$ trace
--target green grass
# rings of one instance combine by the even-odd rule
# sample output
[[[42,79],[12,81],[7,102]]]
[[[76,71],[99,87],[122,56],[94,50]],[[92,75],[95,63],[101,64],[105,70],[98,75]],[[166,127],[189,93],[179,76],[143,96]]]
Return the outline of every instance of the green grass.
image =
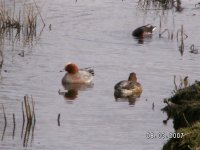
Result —
[[[168,141],[163,147],[163,150],[194,150],[198,149],[200,150],[200,82],[198,81],[194,81],[196,82],[192,85],[188,87],[186,87],[182,89],[178,89],[172,97],[167,100],[168,106],[167,106],[162,110],[168,113],[168,117],[173,119],[174,128],[178,133],[182,133],[184,134],[183,138],[173,138]]]
[[[167,101],[171,102],[172,105],[169,105],[164,108],[163,107],[163,111],[167,112],[169,118],[171,118],[175,121],[173,121],[175,130],[176,130],[183,127],[187,127],[189,122],[190,126],[191,125],[198,121],[200,121],[200,82],[198,81],[197,80],[194,84],[188,87],[186,87],[182,89],[177,90],[175,94],[170,98]]]
[[[199,122],[197,123],[191,127],[186,128],[182,128],[176,131],[179,133],[183,133],[183,137],[181,138],[173,138],[171,139],[164,145],[163,150],[195,150],[200,149],[200,124]]]

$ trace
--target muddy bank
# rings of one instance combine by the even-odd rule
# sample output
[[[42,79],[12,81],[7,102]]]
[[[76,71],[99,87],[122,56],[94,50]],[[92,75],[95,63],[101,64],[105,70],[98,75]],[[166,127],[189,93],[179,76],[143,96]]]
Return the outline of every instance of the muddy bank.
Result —
[[[171,149],[195,149],[199,147],[200,147],[200,122],[199,124],[200,118],[200,83],[199,81],[195,81],[195,83],[190,86],[184,88],[178,89],[174,95],[170,98],[169,99],[165,99],[164,101],[167,105],[166,107],[162,109],[163,111],[167,112],[168,118],[172,118],[173,120],[174,128],[177,132],[182,134],[183,136],[180,138],[173,138],[168,141],[164,146],[163,148],[164,150]]]

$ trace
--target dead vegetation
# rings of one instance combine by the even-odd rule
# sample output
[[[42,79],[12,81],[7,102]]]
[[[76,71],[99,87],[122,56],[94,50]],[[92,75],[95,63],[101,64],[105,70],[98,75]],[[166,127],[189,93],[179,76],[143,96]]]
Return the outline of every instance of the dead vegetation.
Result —
[[[5,4],[5,0],[1,0],[0,3],[0,71],[2,67],[4,60],[4,45],[7,44],[12,45],[10,46],[14,47],[15,43],[21,43],[23,47],[27,46],[31,46],[33,45],[33,41],[37,41],[37,37],[39,37],[45,26],[45,24],[41,14],[41,12],[38,6],[35,1],[35,0],[31,3],[28,3],[24,2],[24,4],[21,4],[20,7],[16,7],[16,5],[15,0],[13,2],[13,4],[9,2],[9,6]]]
[[[180,80],[181,81],[179,86],[176,85],[175,78],[174,79],[175,88],[173,92],[173,96],[169,99],[165,99],[164,102],[168,105],[162,109],[165,112],[167,112],[168,118],[162,122],[166,123],[171,117],[173,120],[174,128],[176,132],[183,133],[184,137],[179,139],[175,138],[170,139],[164,146],[163,148],[164,150],[171,149],[173,150],[178,149],[195,149],[200,147],[199,142],[200,144],[200,131],[200,127],[199,123],[200,119],[200,81],[195,81],[195,83],[191,85],[189,85],[188,79],[187,75],[184,79]]]
[[[24,96],[24,101],[22,103],[22,124],[21,135],[21,139],[23,139],[23,146],[26,147],[28,146],[29,141],[32,142],[34,135],[34,130],[36,122],[35,109],[35,103],[31,95],[31,97],[27,96]],[[2,107],[4,119],[4,127],[1,140],[3,141],[4,139],[4,134],[5,136],[7,125],[8,127],[9,118],[7,118],[6,111],[6,110],[3,104],[2,103]],[[16,127],[16,124],[19,124],[19,122],[16,122],[15,119],[15,114],[14,112],[12,116],[13,122],[13,130],[12,135],[13,139],[14,139]]]
[[[181,6],[181,0],[139,0],[138,3],[138,7],[144,9],[161,9],[165,10],[167,9],[171,9],[175,8],[176,10],[176,11],[180,12],[184,9]]]

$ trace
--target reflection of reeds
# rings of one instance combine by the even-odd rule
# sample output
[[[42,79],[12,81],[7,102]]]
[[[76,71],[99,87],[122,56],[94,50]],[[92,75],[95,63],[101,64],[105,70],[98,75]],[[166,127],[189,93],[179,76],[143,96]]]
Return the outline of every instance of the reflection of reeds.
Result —
[[[0,48],[0,71],[1,69],[2,68],[4,59],[3,58],[3,50],[1,45]]]
[[[28,146],[29,139],[31,140],[30,143],[32,143],[34,136],[34,130],[36,121],[35,112],[35,104],[33,99],[31,95],[31,102],[29,102],[29,98],[28,96],[24,96],[24,102],[23,100],[21,107],[22,105],[22,126],[21,135],[21,139],[23,139],[23,146],[26,147]],[[6,114],[3,103],[2,105],[2,107],[4,118],[4,127],[1,140],[3,141],[6,130],[7,124],[7,119]],[[13,126],[12,137],[14,139],[16,127],[15,115],[13,112],[12,118],[13,122]],[[26,123],[26,128],[25,125],[25,121]],[[24,128],[25,126],[25,130]]]
[[[57,120],[58,124],[59,127],[60,125],[60,114],[59,112]]]
[[[177,41],[178,43],[180,37],[181,42],[181,43],[179,47],[179,52],[180,50],[181,55],[183,55],[184,49],[184,38],[185,40],[188,36],[184,33],[183,26],[182,24],[180,31],[179,29],[177,32]],[[180,36],[179,35],[180,33]]]
[[[174,4],[174,0],[139,0],[138,2],[138,6],[139,6],[146,9],[149,8],[153,7],[158,8],[168,9],[173,8]]]
[[[181,11],[183,10],[181,6],[181,0],[139,0],[138,3],[138,7],[140,7],[144,9],[149,9],[154,8],[161,9],[159,8],[164,9],[171,9],[175,7],[177,11]]]
[[[13,138],[14,140],[15,132],[15,128],[16,124],[15,119],[15,114],[13,112]]]
[[[24,128],[24,124],[25,120],[27,120],[26,123],[26,127],[23,140],[23,146],[26,147],[28,146],[28,143],[31,131],[31,126],[32,128],[31,143],[32,141],[34,136],[33,135],[33,134],[36,120],[34,106],[35,104],[31,95],[31,103],[29,102],[29,98],[26,94],[26,96],[24,96],[24,107],[22,102],[22,110],[23,122],[22,126],[21,139],[23,136]],[[25,112],[24,110],[25,107]],[[32,108],[31,106],[32,104]]]
[[[7,125],[7,120],[5,111],[3,103],[2,105],[4,117],[4,128],[2,136],[2,140],[1,138],[2,142],[3,140],[6,129]]]

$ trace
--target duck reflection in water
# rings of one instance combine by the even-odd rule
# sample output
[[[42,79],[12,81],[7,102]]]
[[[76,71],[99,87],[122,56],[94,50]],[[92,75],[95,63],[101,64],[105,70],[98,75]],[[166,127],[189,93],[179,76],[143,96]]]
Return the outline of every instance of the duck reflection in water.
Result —
[[[87,84],[78,84],[74,83],[72,84],[67,84],[63,85],[64,89],[65,90],[60,90],[58,91],[59,95],[63,95],[66,100],[72,101],[76,99],[78,97],[79,91],[85,91],[90,88],[93,88],[94,84],[93,83]]]
[[[88,88],[92,88],[93,86],[93,82],[92,84],[94,74],[94,70],[91,68],[89,68],[79,69],[77,65],[73,63],[69,63],[65,66],[64,70],[67,72],[62,79],[62,85],[63,85],[65,90],[63,91],[59,90],[59,94],[64,96],[66,100],[75,100],[77,98],[79,89],[80,90],[83,91],[87,89]]]
[[[135,105],[135,103],[139,98],[141,94],[137,95],[126,96],[118,95],[118,93],[114,92],[115,101],[118,102],[128,102],[130,106],[131,105]]]
[[[140,83],[138,82],[137,81],[136,73],[132,72],[133,73],[130,73],[128,80],[124,80],[117,83],[114,88],[114,96],[116,100],[116,101],[120,101],[118,100],[119,98],[121,102],[122,101],[128,101],[129,103],[129,105],[134,105],[137,98],[139,98],[142,92],[142,87]]]

